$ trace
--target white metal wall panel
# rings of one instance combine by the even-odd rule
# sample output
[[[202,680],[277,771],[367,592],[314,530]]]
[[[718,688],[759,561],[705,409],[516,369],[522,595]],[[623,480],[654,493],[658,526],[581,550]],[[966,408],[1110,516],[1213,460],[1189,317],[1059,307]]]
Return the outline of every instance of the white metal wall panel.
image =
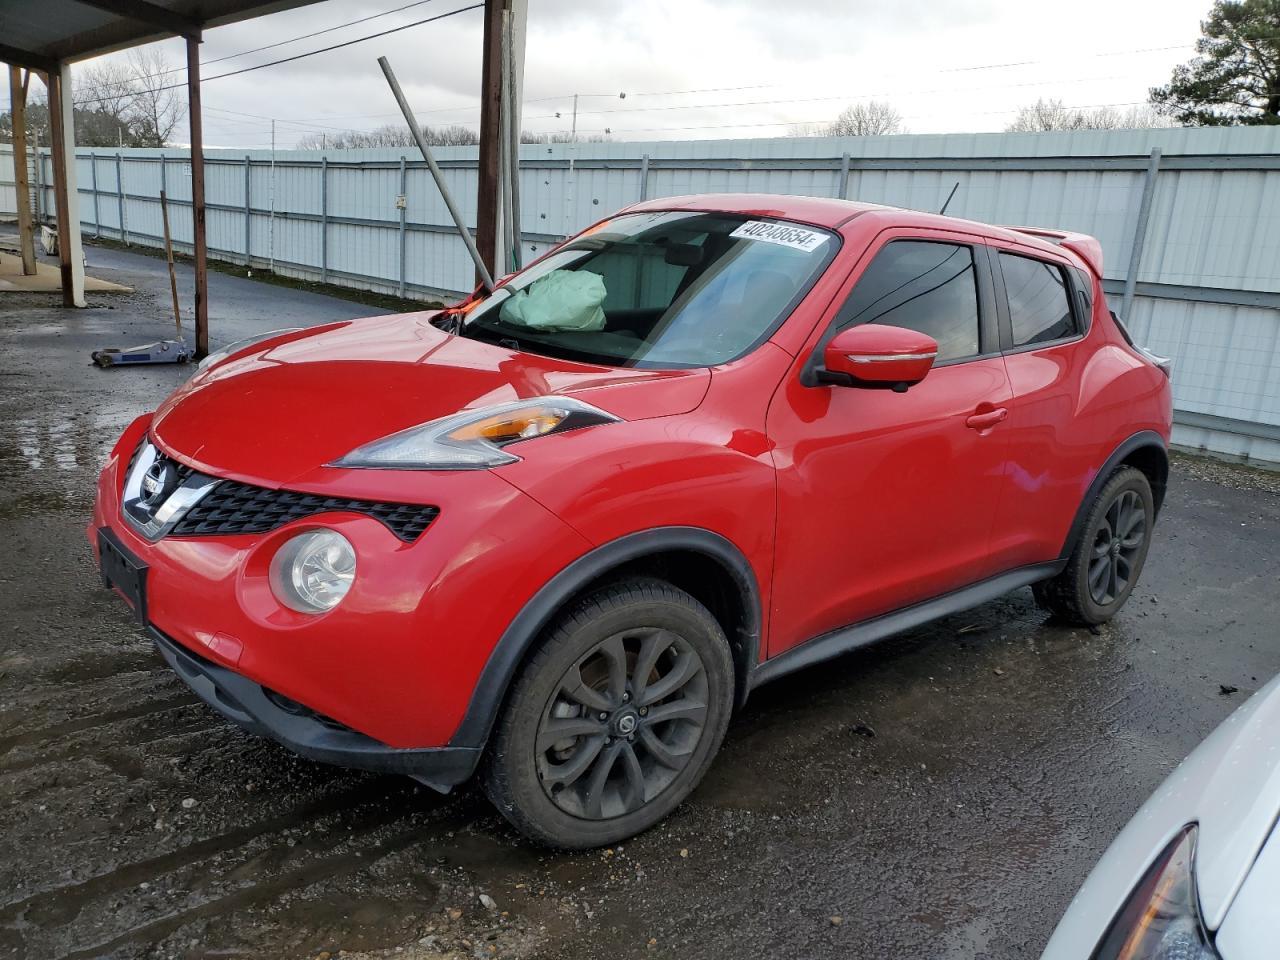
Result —
[[[833,197],[840,195],[842,155],[850,157],[845,197],[935,212],[958,181],[948,214],[987,222],[1066,228],[1098,236],[1105,250],[1105,274],[1116,290],[1128,275],[1149,153],[1162,150],[1139,273],[1140,292],[1128,319],[1140,339],[1175,359],[1175,403],[1181,416],[1222,418],[1221,426],[1179,424],[1179,440],[1223,452],[1280,460],[1280,300],[1280,165],[1256,162],[1280,154],[1280,130],[1260,127],[1118,131],[540,145],[521,146],[521,252],[527,263],[561,237],[640,199],[706,192],[776,193]],[[209,241],[215,256],[244,261],[246,155],[249,165],[250,232],[254,266],[274,260],[281,273],[417,297],[472,288],[473,266],[452,229],[444,202],[415,150],[330,151],[325,174],[315,151],[270,152],[210,151],[206,171]],[[187,249],[191,240],[190,164],[179,150],[120,150],[123,204],[117,184],[116,151],[81,149],[78,165],[82,230],[118,239],[122,224],[132,243],[159,244],[160,156],[164,156],[174,240]],[[436,156],[466,222],[476,221],[475,148],[440,148]],[[10,147],[0,145],[0,217],[16,210]],[[53,217],[52,164],[46,150],[40,161],[40,211]],[[1191,302],[1208,290],[1261,306]],[[639,167],[645,155],[651,163],[643,183]],[[396,200],[405,195],[403,232]]]

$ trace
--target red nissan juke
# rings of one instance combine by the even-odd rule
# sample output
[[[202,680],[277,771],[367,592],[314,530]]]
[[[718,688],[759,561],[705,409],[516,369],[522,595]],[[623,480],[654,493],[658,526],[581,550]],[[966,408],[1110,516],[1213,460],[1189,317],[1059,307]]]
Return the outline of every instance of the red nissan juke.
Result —
[[[1106,621],[1125,603],[1141,571],[1167,481],[1171,404],[1168,364],[1135,345],[1103,299],[1100,244],[1080,234],[1005,228],[865,204],[799,197],[718,195],[647,201],[593,226],[498,286],[446,310],[362,319],[246,340],[212,356],[186,385],[123,432],[101,475],[90,533],[104,580],[127,600],[170,666],[222,716],[320,762],[405,774],[443,791],[478,773],[489,798],[524,834],[552,846],[579,848],[615,842],[657,823],[694,789],[751,689],[769,679],[1030,584],[1044,608],[1082,624]]]

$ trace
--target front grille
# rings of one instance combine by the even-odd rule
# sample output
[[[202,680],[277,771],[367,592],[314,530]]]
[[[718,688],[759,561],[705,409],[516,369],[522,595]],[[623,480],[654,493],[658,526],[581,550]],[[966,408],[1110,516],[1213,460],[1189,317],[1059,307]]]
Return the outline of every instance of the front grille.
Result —
[[[440,513],[436,506],[358,500],[263,488],[232,481],[222,481],[187,511],[169,533],[175,536],[204,536],[266,533],[293,521],[329,512],[355,512],[378,519],[402,541],[413,543]]]

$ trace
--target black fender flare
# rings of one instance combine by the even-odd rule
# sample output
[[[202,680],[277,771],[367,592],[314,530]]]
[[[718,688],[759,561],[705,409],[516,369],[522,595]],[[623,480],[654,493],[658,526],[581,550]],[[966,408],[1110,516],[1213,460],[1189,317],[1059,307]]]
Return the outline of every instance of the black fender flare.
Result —
[[[1061,560],[1069,559],[1077,540],[1080,536],[1090,508],[1110,476],[1118,466],[1136,451],[1146,448],[1153,448],[1163,461],[1166,477],[1168,472],[1168,452],[1164,439],[1155,431],[1145,430],[1134,434],[1122,442],[1108,458],[1093,478],[1078,508],[1059,556]],[[1163,501],[1157,491],[1156,506],[1157,514]]]
[[[627,562],[655,554],[678,550],[697,552],[719,562],[731,575],[742,597],[744,628],[737,639],[742,660],[737,679],[737,701],[740,705],[750,684],[747,675],[758,661],[762,614],[756,573],[742,552],[726,537],[699,527],[672,526],[651,529],[629,534],[595,548],[568,565],[538,590],[506,628],[490,655],[476,683],[466,712],[449,746],[479,748],[485,745],[511,684],[533,643],[562,605],[593,580]]]

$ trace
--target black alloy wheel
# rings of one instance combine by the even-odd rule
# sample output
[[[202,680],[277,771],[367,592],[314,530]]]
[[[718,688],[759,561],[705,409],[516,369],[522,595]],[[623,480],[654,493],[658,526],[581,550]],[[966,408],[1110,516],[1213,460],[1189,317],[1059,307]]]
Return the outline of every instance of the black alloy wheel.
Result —
[[[1111,619],[1121,608],[1136,586],[1150,546],[1155,513],[1154,499],[1148,477],[1134,466],[1122,466],[1113,472],[1092,503],[1066,565],[1056,576],[1033,586],[1034,596],[1040,605],[1062,619],[1082,625],[1096,625]]]
[[[1109,506],[1095,530],[1089,566],[1088,581],[1090,596],[1101,608],[1110,605],[1126,591],[1134,575],[1135,559],[1145,551],[1147,532],[1146,511],[1138,493],[1132,490],[1124,490]]]
[[[707,718],[707,679],[699,654],[686,640],[666,629],[648,627],[619,632],[598,643],[564,673],[540,721],[535,746],[539,778],[550,799],[567,814],[588,819],[606,819],[636,811],[667,788],[688,763],[705,729]]]
[[[735,674],[731,650],[721,625],[697,599],[667,582],[649,577],[635,577],[604,585],[568,603],[538,641],[515,682],[490,739],[480,773],[485,790],[495,807],[525,835],[547,846],[582,849],[618,842],[653,826],[677,807],[697,785],[722,742],[732,710]]]

